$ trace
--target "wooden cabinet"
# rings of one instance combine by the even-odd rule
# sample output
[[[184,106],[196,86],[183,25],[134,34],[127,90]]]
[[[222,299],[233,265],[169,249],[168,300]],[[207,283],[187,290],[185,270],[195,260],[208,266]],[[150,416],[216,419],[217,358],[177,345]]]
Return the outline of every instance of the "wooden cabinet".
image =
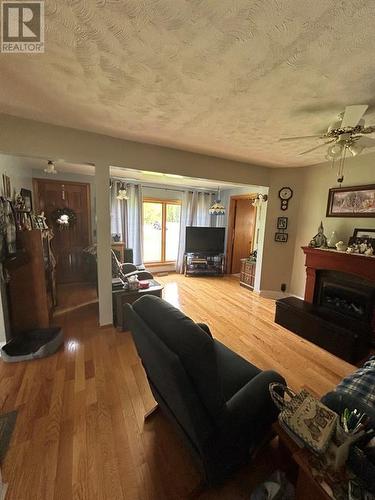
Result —
[[[18,233],[17,237],[22,248],[15,258],[10,259],[4,263],[9,279],[7,290],[8,307],[10,322],[11,336],[33,329],[49,327],[51,315],[55,301],[54,259],[50,251],[49,238],[47,231],[33,230]]]
[[[250,289],[251,290],[255,289],[254,288],[255,278],[256,266],[256,262],[248,259],[241,259],[240,283],[240,285]]]

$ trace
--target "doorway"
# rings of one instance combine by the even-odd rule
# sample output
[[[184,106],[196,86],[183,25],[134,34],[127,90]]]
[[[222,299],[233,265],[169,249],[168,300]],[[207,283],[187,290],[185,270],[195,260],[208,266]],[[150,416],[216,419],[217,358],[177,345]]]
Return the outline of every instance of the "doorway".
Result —
[[[90,184],[86,183],[44,179],[33,179],[34,197],[38,212],[44,212],[48,226],[53,228],[54,236],[52,243],[53,252],[57,262],[56,269],[56,281],[57,285],[76,283],[82,283],[87,281],[87,267],[83,250],[91,244]],[[67,228],[57,227],[53,214],[56,209],[68,208],[73,211],[75,218],[74,222]]]
[[[254,238],[256,222],[256,207],[252,206],[252,201],[255,195],[249,194],[245,195],[231,196],[230,201],[228,224],[227,249],[226,262],[227,260],[227,274],[236,274],[240,273],[241,267],[241,259],[248,257],[253,250],[254,246]]]

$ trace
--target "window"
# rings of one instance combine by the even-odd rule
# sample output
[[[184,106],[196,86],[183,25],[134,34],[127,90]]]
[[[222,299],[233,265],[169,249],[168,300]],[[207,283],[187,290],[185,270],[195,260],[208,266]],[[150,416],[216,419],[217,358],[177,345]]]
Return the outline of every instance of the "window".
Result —
[[[181,205],[179,201],[171,200],[144,199],[143,204],[143,240],[144,262],[149,263],[153,262],[157,263],[172,262],[176,261],[178,251],[180,220]]]

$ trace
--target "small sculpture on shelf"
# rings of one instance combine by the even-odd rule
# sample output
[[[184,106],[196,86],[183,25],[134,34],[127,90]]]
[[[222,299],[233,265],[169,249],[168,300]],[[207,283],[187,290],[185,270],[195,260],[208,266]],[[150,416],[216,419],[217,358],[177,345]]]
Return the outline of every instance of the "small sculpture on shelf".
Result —
[[[336,246],[339,241],[337,236],[336,231],[332,231],[331,235],[330,236],[327,241],[327,244],[328,248],[337,248],[337,246]]]
[[[374,250],[371,242],[366,241],[368,240],[361,241],[361,239],[354,241],[353,242],[352,238],[350,244],[347,249],[347,253],[361,254],[362,255],[371,256],[374,254]]]
[[[335,244],[335,246],[337,250],[337,251],[341,252],[345,252],[347,249],[347,245],[341,240],[339,241]]]
[[[318,233],[313,237],[309,244],[310,247],[319,248],[327,248],[327,238],[324,233],[324,229],[322,220],[318,229]]]

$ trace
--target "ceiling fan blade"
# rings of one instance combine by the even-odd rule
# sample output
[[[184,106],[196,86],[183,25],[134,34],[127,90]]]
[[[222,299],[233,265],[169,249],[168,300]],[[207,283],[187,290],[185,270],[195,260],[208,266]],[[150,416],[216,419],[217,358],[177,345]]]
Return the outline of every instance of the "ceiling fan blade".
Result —
[[[365,113],[368,108],[368,105],[353,105],[351,106],[346,106],[344,114],[340,127],[342,128],[349,127],[355,127],[359,122],[362,117]]]
[[[300,153],[299,154],[299,155],[303,155],[311,152],[325,146],[330,143],[335,141],[329,141],[327,142],[326,142],[315,147],[308,150],[304,151]]]
[[[375,147],[375,140],[374,138],[366,137],[363,136],[359,138],[355,143],[360,145],[361,146],[366,148],[370,148]]]
[[[321,135],[309,135],[307,136],[302,136],[292,137],[282,138],[278,139],[278,142],[285,141],[290,141],[303,139],[310,138],[320,138],[323,136]]]
[[[374,125],[372,126],[368,126],[361,130],[361,134],[371,134],[375,132],[375,127]]]

